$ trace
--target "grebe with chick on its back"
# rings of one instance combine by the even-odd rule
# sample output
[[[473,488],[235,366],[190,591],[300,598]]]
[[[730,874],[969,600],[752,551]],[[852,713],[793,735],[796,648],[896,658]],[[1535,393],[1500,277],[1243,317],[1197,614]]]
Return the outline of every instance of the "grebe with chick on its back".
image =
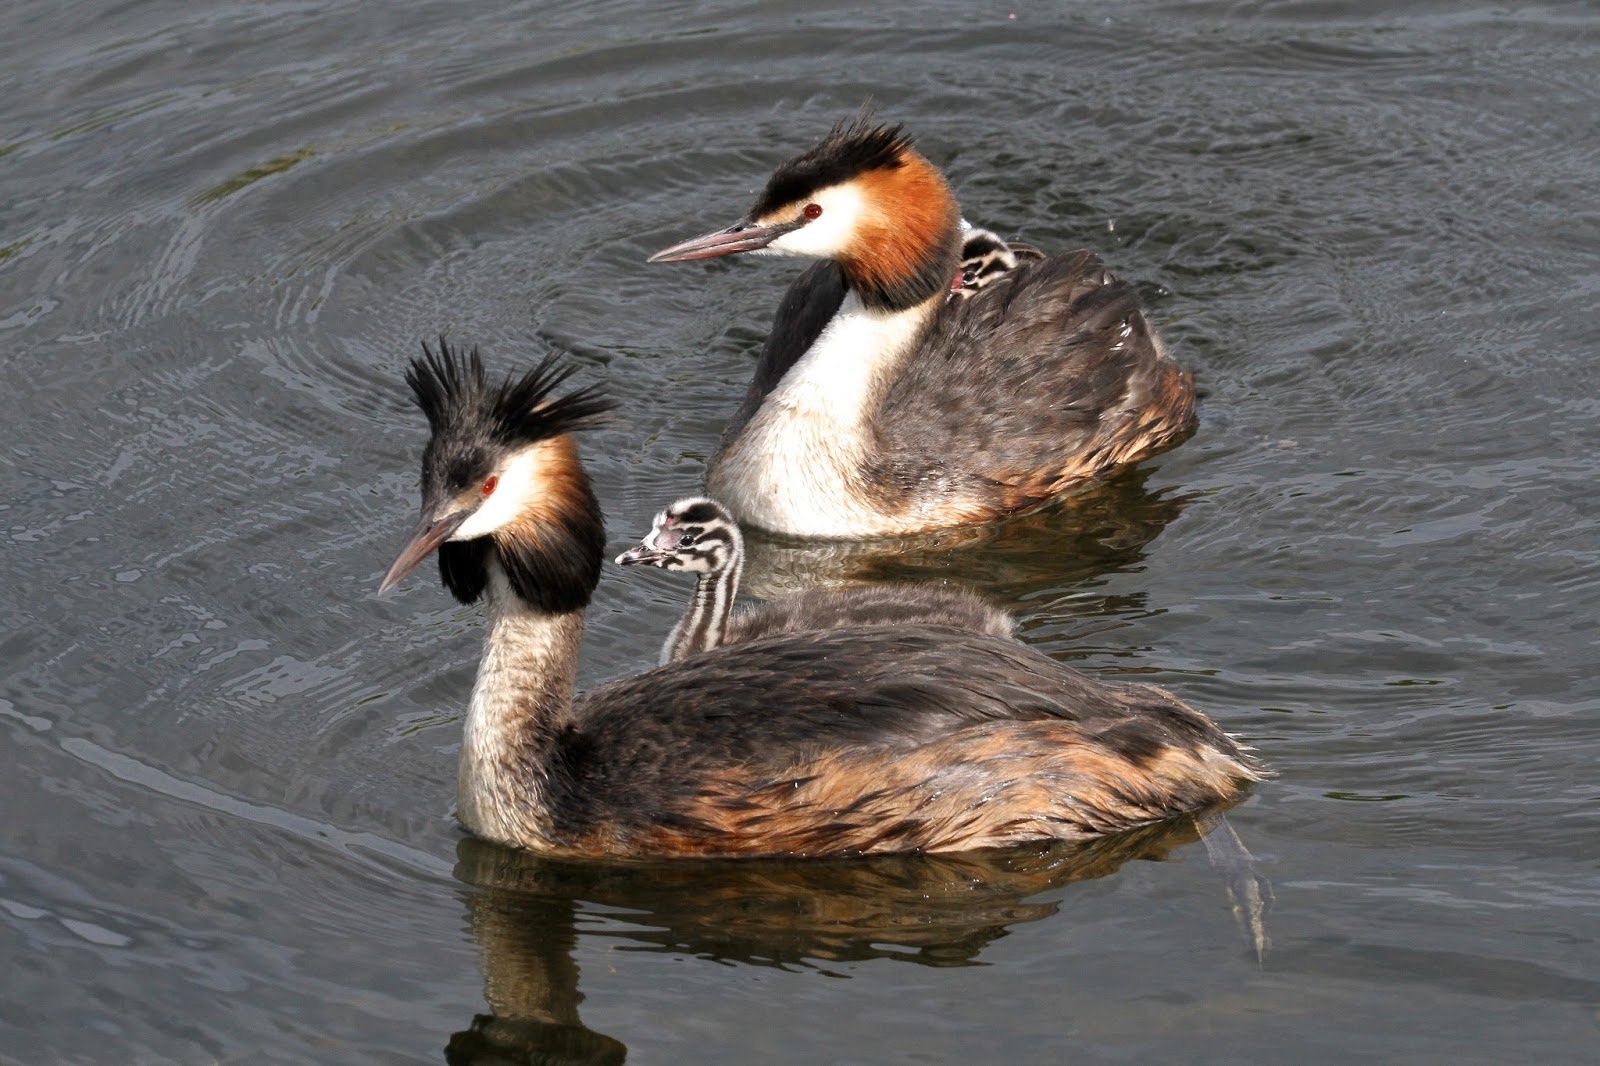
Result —
[[[1192,375],[1172,361],[1130,284],[1116,278],[1088,250],[1038,258],[1030,245],[1014,245],[1001,254],[1017,262],[967,287],[960,211],[943,177],[899,129],[864,116],[835,126],[820,145],[778,167],[746,217],[729,227],[657,252],[650,262],[684,262],[742,253],[820,259],[794,282],[782,300],[747,394],[707,469],[707,492],[729,506],[740,521],[790,535],[837,538],[890,536],[989,520],[1044,504],[1083,481],[1178,443],[1196,421]]]
[[[555,854],[601,856],[839,856],[914,851],[956,851],[1051,839],[1084,840],[1234,801],[1265,769],[1216,724],[1172,695],[1152,686],[1096,681],[1010,639],[933,624],[872,625],[782,634],[720,648],[574,695],[584,612],[598,579],[605,544],[600,509],[571,438],[611,406],[591,387],[560,391],[571,372],[550,357],[525,373],[491,383],[475,350],[465,356],[443,344],[412,362],[406,377],[432,431],[423,455],[421,521],[379,585],[387,591],[436,551],[442,583],[463,603],[486,599],[489,616],[482,659],[466,716],[458,776],[458,817],[469,831],[491,841]]]

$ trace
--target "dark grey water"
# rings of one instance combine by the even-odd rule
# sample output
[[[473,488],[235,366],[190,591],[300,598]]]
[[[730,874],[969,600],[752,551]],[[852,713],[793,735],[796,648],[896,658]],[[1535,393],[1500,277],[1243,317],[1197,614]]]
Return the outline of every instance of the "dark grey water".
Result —
[[[698,1063],[1165,1061],[1595,1062],[1600,1056],[1600,684],[1594,620],[1600,615],[1600,314],[1600,12],[1588,5],[1177,3],[835,5],[684,3],[9,4],[0,10],[0,273],[3,685],[0,689],[0,1060],[24,1063],[296,1062],[511,1061]],[[909,573],[971,581],[1020,612],[1027,641],[1087,670],[1166,684],[1254,742],[1281,774],[1228,817],[1275,891],[1264,962],[1235,923],[1223,881],[1183,828],[1090,850],[848,864],[624,868],[538,862],[463,840],[449,817],[459,723],[478,648],[479,618],[424,582],[380,601],[371,592],[413,517],[421,425],[398,384],[401,362],[441,329],[510,366],[560,348],[622,401],[623,418],[584,444],[619,547],[666,500],[695,486],[793,264],[645,267],[647,252],[735,217],[769,169],[870,96],[949,171],[967,215],[1057,251],[1088,244],[1140,285],[1205,392],[1200,432],[1180,449],[1049,516],[876,558],[767,545],[773,581]],[[647,666],[687,590],[662,576],[611,572],[591,613],[584,684]]]

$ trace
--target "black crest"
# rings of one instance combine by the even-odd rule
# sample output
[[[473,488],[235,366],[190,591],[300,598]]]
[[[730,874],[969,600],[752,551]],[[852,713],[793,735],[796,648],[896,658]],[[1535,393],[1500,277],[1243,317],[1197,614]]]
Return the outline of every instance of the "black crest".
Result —
[[[505,452],[593,426],[615,405],[591,385],[553,396],[574,372],[551,355],[524,373],[491,384],[476,347],[465,353],[440,337],[437,352],[424,341],[422,356],[411,361],[405,377],[433,432],[423,455],[422,488],[424,514],[435,513],[443,501],[487,477]],[[546,611],[566,611],[584,607],[598,579],[605,540],[600,508],[580,468],[565,510],[549,518],[539,529],[440,545],[437,553],[442,581],[462,603],[482,597],[488,582],[488,566],[492,552],[516,594],[529,604]]]
[[[598,386],[586,386],[559,397],[550,396],[575,372],[552,354],[520,376],[508,374],[498,385],[490,385],[476,345],[466,354],[453,350],[441,335],[437,353],[424,341],[422,356],[412,361],[405,378],[435,435],[468,430],[504,447],[516,447],[594,426],[615,404],[601,395]]]
[[[778,166],[750,214],[751,219],[762,217],[782,206],[803,200],[822,188],[842,183],[870,170],[899,168],[903,154],[911,150],[912,143],[899,126],[881,124],[869,113],[864,112],[855,118],[838,122],[817,147]]]
[[[433,431],[422,462],[424,502],[433,503],[485,478],[505,451],[592,426],[614,405],[590,385],[561,396],[551,396],[574,372],[551,355],[520,376],[509,374],[498,384],[490,384],[476,346],[466,353],[453,348],[441,337],[437,352],[424,342],[422,356],[413,360],[405,376]]]

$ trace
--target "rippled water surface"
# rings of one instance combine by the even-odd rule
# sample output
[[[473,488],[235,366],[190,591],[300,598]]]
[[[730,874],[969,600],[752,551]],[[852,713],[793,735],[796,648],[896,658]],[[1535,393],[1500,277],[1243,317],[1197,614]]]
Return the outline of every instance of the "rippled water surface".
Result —
[[[1600,616],[1600,430],[1600,13],[1587,5],[1175,3],[834,5],[580,3],[7,4],[0,12],[0,273],[3,685],[0,689],[0,1060],[24,1063],[453,1062],[1594,1061],[1600,1058],[1600,699],[1594,619]],[[621,417],[583,443],[619,549],[663,502],[696,486],[794,264],[644,265],[650,250],[735,219],[768,171],[870,97],[949,173],[967,216],[1055,250],[1090,245],[1139,286],[1204,393],[1200,431],[1184,446],[1043,516],[876,553],[760,544],[770,584],[912,575],[972,583],[1020,614],[1026,641],[1085,670],[1168,685],[1255,744],[1280,774],[1227,816],[1255,869],[1215,865],[1185,825],[1073,850],[842,863],[623,867],[537,861],[463,839],[451,819],[456,747],[482,623],[427,580],[379,601],[373,588],[413,520],[422,426],[398,379],[420,339],[445,331],[507,367],[559,349],[621,401]],[[649,665],[688,590],[665,574],[610,571],[590,616],[583,684]],[[1273,897],[1259,931],[1231,904],[1258,883]]]

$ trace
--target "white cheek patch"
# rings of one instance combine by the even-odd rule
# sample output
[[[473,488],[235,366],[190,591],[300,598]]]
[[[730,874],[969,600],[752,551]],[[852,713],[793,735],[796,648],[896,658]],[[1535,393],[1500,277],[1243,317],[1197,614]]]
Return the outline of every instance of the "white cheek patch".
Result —
[[[833,258],[843,253],[849,246],[869,208],[860,190],[853,185],[845,184],[821,189],[805,202],[822,206],[822,214],[805,225],[772,241],[765,250],[779,254],[815,258]]]
[[[511,455],[495,472],[497,483],[495,489],[448,540],[455,541],[471,540],[491,534],[513,523],[531,504],[538,494],[537,474],[540,445],[533,445]]]

